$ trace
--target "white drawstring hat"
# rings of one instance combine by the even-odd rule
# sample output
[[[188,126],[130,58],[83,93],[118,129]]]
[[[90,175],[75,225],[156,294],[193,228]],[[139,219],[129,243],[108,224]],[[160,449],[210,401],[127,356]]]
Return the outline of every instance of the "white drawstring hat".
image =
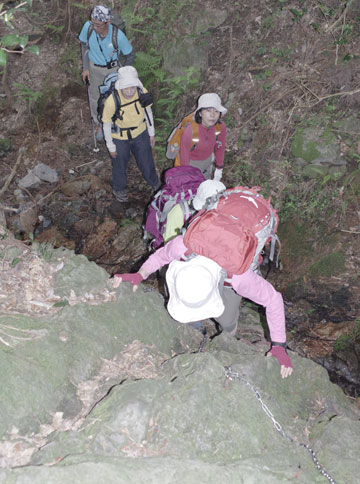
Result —
[[[193,200],[192,203],[195,210],[200,210],[205,207],[206,202],[208,198],[218,194],[226,189],[225,185],[221,182],[216,180],[206,180],[199,185],[196,195]],[[208,208],[215,208],[210,206]]]
[[[221,100],[218,94],[214,93],[205,93],[199,97],[198,102],[197,109],[196,107],[195,113],[201,109],[206,108],[214,108],[218,111],[224,115],[226,114],[227,110],[227,108],[223,107],[221,103]]]
[[[166,274],[166,280],[170,296],[167,309],[172,318],[181,323],[187,323],[220,316],[224,310],[224,305],[219,290],[219,285],[221,278],[221,267],[215,262],[210,259],[203,256],[197,256],[187,261],[172,261],[170,264]]]
[[[118,79],[115,84],[115,89],[119,90],[135,86],[141,89],[143,88],[143,85],[139,79],[137,71],[133,66],[125,66],[118,69]]]

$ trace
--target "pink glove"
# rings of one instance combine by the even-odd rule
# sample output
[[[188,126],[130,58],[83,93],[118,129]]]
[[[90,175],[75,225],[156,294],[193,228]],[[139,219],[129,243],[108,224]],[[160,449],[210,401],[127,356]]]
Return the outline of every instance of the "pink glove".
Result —
[[[279,360],[280,366],[284,366],[290,368],[292,368],[292,364],[289,356],[286,352],[285,348],[281,346],[273,346],[269,352],[267,354],[273,356]]]
[[[132,282],[130,283],[134,286],[138,286],[143,279],[142,275],[138,272],[136,273],[131,273],[119,274],[115,274],[114,277],[121,278],[122,282]]]

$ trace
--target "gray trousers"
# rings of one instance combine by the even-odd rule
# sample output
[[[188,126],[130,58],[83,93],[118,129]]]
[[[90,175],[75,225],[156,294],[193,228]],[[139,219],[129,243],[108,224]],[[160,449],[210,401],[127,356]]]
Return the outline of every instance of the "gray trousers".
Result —
[[[89,93],[90,105],[90,109],[91,115],[94,121],[95,125],[101,125],[97,119],[97,109],[98,99],[100,95],[99,86],[103,84],[104,78],[109,74],[118,71],[119,67],[117,66],[113,68],[109,69],[95,66],[91,60],[89,67],[90,79]]]
[[[213,167],[214,158],[213,153],[210,157],[205,160],[198,161],[196,160],[192,160],[190,159],[189,165],[200,169],[200,170],[204,176],[205,180],[211,179]]]
[[[238,323],[240,305],[242,298],[239,294],[236,293],[232,287],[224,286],[222,293],[222,297],[225,308],[221,316],[214,318],[217,323],[222,327],[223,331],[230,333],[235,335]]]

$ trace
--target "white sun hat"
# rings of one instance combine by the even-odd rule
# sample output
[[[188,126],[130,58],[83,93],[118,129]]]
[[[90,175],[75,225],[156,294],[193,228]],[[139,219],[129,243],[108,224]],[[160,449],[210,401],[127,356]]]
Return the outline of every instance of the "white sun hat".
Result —
[[[115,84],[115,89],[119,90],[135,86],[141,89],[143,88],[143,85],[139,79],[137,71],[133,66],[125,66],[118,69],[118,79]]]
[[[226,114],[227,110],[227,108],[223,107],[221,103],[221,100],[218,94],[214,93],[206,93],[202,95],[201,95],[198,100],[198,104],[195,113],[201,109],[206,108],[214,108],[218,111],[224,115]]]
[[[222,275],[222,269],[218,264],[210,259],[203,256],[196,256],[188,261],[172,261],[170,264],[166,274],[166,280],[170,296],[167,309],[172,318],[181,323],[187,323],[220,316],[224,310],[224,305],[219,290],[219,285]]]
[[[196,195],[193,200],[192,203],[195,210],[200,210],[205,207],[206,202],[208,198],[218,194],[226,189],[225,185],[221,182],[216,180],[206,180],[199,185]],[[215,208],[210,206],[205,208]]]

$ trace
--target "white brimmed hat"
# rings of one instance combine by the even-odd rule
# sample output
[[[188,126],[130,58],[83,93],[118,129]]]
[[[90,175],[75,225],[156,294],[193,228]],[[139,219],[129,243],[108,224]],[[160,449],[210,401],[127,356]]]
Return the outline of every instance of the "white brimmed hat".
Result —
[[[208,198],[213,196],[225,190],[226,189],[225,185],[221,182],[216,180],[206,180],[199,185],[196,195],[193,200],[192,203],[195,210],[200,210],[205,207],[206,202]],[[211,207],[206,207],[209,208]]]
[[[218,111],[224,115],[226,114],[227,110],[227,108],[223,107],[221,103],[221,100],[218,94],[214,93],[206,93],[202,95],[201,95],[198,100],[198,104],[195,113],[201,109],[206,108],[214,108]]]
[[[219,284],[221,277],[221,267],[215,262],[203,256],[197,256],[187,261],[172,261],[170,264],[166,274],[166,280],[170,296],[167,309],[172,318],[181,323],[187,323],[220,316],[224,310],[224,305],[219,290]]]
[[[141,89],[143,88],[143,85],[139,79],[137,71],[133,66],[125,66],[118,69],[118,79],[115,84],[115,89],[119,90],[135,86]]]

